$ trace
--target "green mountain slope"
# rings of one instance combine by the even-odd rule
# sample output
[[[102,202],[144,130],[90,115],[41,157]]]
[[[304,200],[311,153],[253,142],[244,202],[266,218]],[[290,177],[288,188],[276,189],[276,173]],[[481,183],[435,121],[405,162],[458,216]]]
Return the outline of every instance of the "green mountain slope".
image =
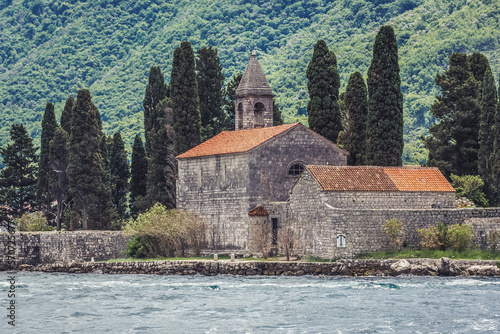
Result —
[[[129,148],[135,134],[142,132],[142,101],[150,65],[159,65],[169,82],[173,50],[184,40],[190,41],[195,50],[210,44],[218,48],[226,78],[244,70],[252,48],[257,49],[260,62],[276,95],[286,122],[298,119],[306,122],[307,84],[305,72],[312,55],[313,46],[318,39],[324,39],[337,56],[343,90],[350,74],[357,70],[365,75],[370,62],[374,37],[381,24],[394,25],[398,37],[402,83],[405,100],[405,161],[424,162],[425,156],[418,138],[433,121],[428,109],[438,91],[433,81],[436,74],[447,67],[447,56],[452,52],[485,52],[497,78],[499,72],[500,0],[339,0],[335,1],[317,0],[232,1],[226,0],[146,0],[124,1],[115,0],[63,1],[41,0],[0,0],[0,146],[7,142],[10,125],[15,122],[23,122],[35,138],[39,137],[42,115],[46,102],[55,102],[57,115],[61,113],[65,99],[70,95],[76,96],[78,89],[84,87],[89,89],[101,113],[105,130],[109,133],[120,130]]]

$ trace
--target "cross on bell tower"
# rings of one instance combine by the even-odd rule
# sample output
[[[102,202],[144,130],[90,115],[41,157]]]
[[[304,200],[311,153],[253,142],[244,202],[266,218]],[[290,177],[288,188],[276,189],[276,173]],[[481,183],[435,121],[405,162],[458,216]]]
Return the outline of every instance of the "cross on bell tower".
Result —
[[[273,92],[257,60],[255,49],[251,54],[250,60],[246,68],[236,92],[235,99],[235,130],[269,127],[273,126]]]

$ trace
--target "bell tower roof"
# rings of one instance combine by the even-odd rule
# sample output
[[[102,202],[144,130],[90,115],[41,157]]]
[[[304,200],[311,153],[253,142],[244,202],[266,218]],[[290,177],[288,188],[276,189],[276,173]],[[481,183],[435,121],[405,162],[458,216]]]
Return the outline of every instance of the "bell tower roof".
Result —
[[[239,85],[236,91],[236,96],[247,95],[256,95],[273,96],[272,90],[258,62],[255,50],[253,50],[248,64],[243,75]]]

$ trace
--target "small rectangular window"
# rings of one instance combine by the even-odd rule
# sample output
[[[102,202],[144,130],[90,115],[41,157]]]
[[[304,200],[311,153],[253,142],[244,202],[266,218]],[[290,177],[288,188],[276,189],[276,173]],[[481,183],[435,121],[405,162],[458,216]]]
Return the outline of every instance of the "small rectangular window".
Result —
[[[346,236],[343,234],[337,234],[337,247],[346,247]]]
[[[272,243],[273,245],[277,245],[278,229],[278,218],[272,218]]]

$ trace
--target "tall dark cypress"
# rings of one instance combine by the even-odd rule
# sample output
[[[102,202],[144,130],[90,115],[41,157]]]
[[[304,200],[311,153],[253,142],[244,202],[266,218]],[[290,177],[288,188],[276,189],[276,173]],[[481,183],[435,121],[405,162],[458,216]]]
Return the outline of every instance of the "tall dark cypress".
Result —
[[[38,156],[36,154],[37,149],[33,144],[33,139],[29,137],[28,133],[22,124],[13,124],[10,131],[10,136],[11,142],[4,147],[0,148],[0,154],[3,158],[4,167],[0,172],[0,205],[8,208],[7,213],[12,217],[17,218],[22,216],[26,211],[33,210],[35,206],[36,190],[36,177]]]
[[[176,154],[182,154],[197,145],[201,142],[200,128],[201,124],[200,117],[198,91],[198,87],[195,70],[195,62],[194,53],[190,43],[185,41],[174,51],[170,87],[170,91],[173,114],[174,140],[175,150]]]
[[[367,84],[368,88],[368,107],[369,111],[367,125],[367,155],[369,164],[384,166],[402,166],[403,140],[403,98],[398,60],[398,48],[394,29],[390,26],[382,26],[377,34],[373,48],[373,57],[368,72]]]
[[[172,122],[172,111],[166,100],[157,105],[158,110],[158,114],[162,114],[165,116],[158,122],[162,125],[151,130],[151,150],[149,155],[147,177],[147,200],[150,207],[156,203],[160,203],[170,209],[176,207],[175,196],[175,183],[174,176],[176,168],[174,149],[174,136]]]
[[[156,114],[156,107],[159,102],[165,99],[167,92],[167,88],[164,82],[164,78],[159,66],[152,66],[149,75],[148,84],[146,87],[145,96],[143,101],[144,113],[144,125],[145,133],[146,151],[149,155],[149,134],[153,126],[155,126],[159,115]]]
[[[441,93],[431,107],[430,111],[439,122],[429,128],[430,135],[424,139],[424,144],[429,150],[428,165],[438,167],[447,178],[452,173],[456,175],[476,175],[478,171],[478,133],[480,113],[479,98],[479,84],[472,74],[466,54],[460,53],[453,53],[449,58],[449,69],[442,74],[438,74],[435,80],[436,84],[441,87]]]
[[[239,73],[234,75],[226,85],[225,89],[224,98],[224,104],[225,124],[223,130],[228,130],[230,131],[235,130],[235,103],[234,96],[236,95],[236,91],[239,85],[243,75],[243,73]]]
[[[368,108],[367,89],[363,78],[360,72],[355,72],[350,76],[344,97],[344,104],[349,122],[349,138],[344,147],[350,154],[348,158],[349,165],[361,165],[365,164],[366,144],[366,135]]]
[[[128,178],[130,177],[130,172],[123,140],[119,132],[114,132],[110,156],[110,169],[112,202],[117,214],[118,218],[126,218],[127,200],[127,196],[129,188]]]
[[[68,201],[68,179],[67,175],[69,134],[63,128],[58,127],[55,132],[53,138],[50,142],[50,151],[51,181],[51,191],[56,202],[56,209],[55,216],[57,231],[61,230],[61,222],[64,211],[69,202]]]
[[[103,159],[100,146],[102,133],[100,125],[99,114],[97,109],[92,102],[89,90],[83,89],[78,92],[77,100],[73,109],[69,150],[69,160],[67,169],[69,182],[69,191],[75,201],[75,207],[81,210],[82,222],[82,229],[104,229],[109,227],[109,221],[95,220],[89,220],[89,217],[95,218],[100,208],[101,200],[105,203],[112,202],[107,198],[103,183],[104,178]]]
[[[480,84],[479,89],[479,99],[482,99],[483,83],[485,78],[486,72],[488,68],[491,70],[487,57],[483,53],[475,52],[470,55],[467,58],[470,68],[472,74],[476,80]]]
[[[38,177],[36,199],[39,207],[48,215],[52,200],[50,183],[51,169],[49,156],[50,150],[50,141],[53,139],[55,131],[58,126],[55,116],[54,109],[54,105],[51,103],[47,103],[46,106],[42,121],[41,140],[40,152],[38,168]]]
[[[144,146],[140,136],[136,135],[132,148],[131,167],[130,190],[130,211],[132,216],[136,217],[139,212],[143,211],[141,204],[144,203],[147,192],[146,184],[147,180],[147,160]]]
[[[60,120],[60,124],[61,128],[65,130],[70,136],[71,132],[71,124],[72,110],[75,103],[75,99],[71,96],[70,95],[66,101],[64,108],[62,112]]]
[[[339,132],[342,131],[342,123],[340,109],[338,101],[339,95],[340,79],[337,68],[337,61],[334,52],[330,51],[324,40],[319,40],[314,47],[313,56],[307,68],[308,87],[310,99],[307,107],[309,127],[313,130],[335,143],[337,140]]]
[[[485,192],[488,198],[491,200],[492,192],[492,168],[490,159],[493,153],[494,139],[495,139],[492,135],[492,126],[495,122],[495,113],[498,103],[498,97],[494,77],[488,64],[485,72],[482,85],[480,102],[481,110],[479,125],[479,140],[478,163],[478,172],[485,183]]]
[[[222,72],[222,66],[216,50],[218,49],[210,47],[204,47],[197,51],[196,68],[198,87],[199,103],[201,122],[201,133],[202,141],[209,139],[222,131],[224,124],[223,101],[223,86],[225,77]]]
[[[500,100],[497,105],[492,128],[492,134],[491,134],[494,139],[493,147],[493,151],[490,158],[491,164],[491,199],[490,204],[497,206],[500,206]],[[497,96],[500,96],[500,78],[499,76],[498,87],[498,92]]]

